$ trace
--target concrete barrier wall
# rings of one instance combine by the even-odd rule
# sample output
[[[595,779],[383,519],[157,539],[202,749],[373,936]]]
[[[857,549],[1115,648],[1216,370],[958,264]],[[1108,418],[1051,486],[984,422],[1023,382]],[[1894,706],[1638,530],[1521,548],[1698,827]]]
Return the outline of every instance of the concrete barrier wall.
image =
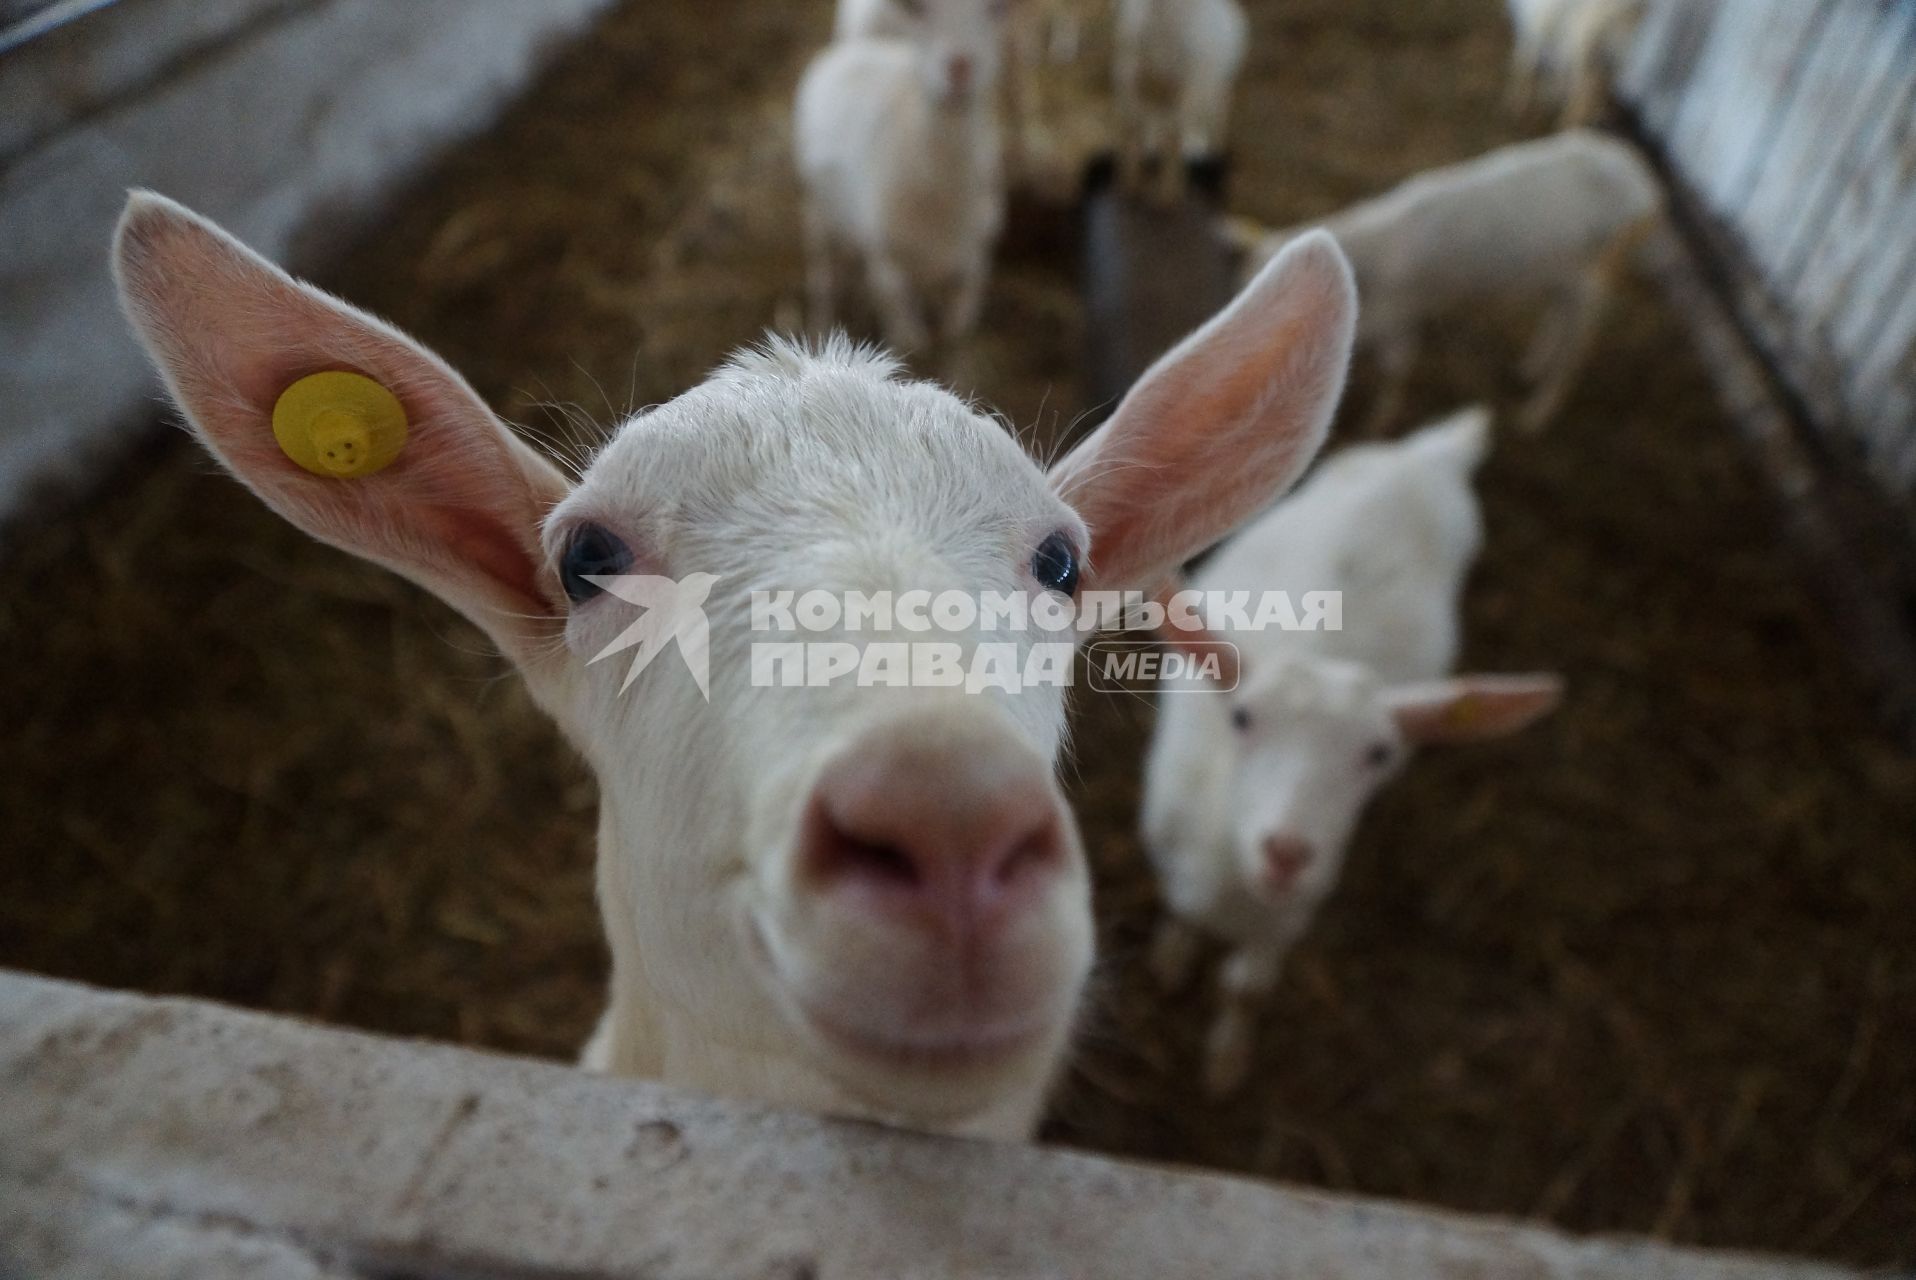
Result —
[[[680,1280],[909,1280],[924,1276],[1376,1280],[1391,1277],[1485,1280],[1834,1279],[1843,1273],[1817,1266],[1702,1253],[1631,1240],[1576,1240],[1532,1226],[1430,1212],[1033,1147],[941,1139],[707,1099],[647,1084],[591,1077],[568,1067],[350,1033],[188,1001],[146,999],[20,975],[0,974],[0,1275],[164,1277],[670,1277]]]

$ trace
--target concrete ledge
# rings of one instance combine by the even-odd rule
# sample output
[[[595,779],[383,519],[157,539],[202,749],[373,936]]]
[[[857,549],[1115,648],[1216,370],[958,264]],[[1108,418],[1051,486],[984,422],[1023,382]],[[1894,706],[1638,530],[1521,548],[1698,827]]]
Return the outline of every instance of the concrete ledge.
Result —
[[[1547,1230],[1122,1163],[1061,1151],[940,1139],[701,1098],[650,1085],[591,1077],[562,1066],[343,1032],[196,1002],[124,996],[22,975],[0,974],[0,1275],[253,1276],[644,1276],[736,1280],[952,1277],[1398,1277],[1751,1280],[1842,1275],[1823,1267],[1671,1249],[1640,1241],[1572,1239]]]

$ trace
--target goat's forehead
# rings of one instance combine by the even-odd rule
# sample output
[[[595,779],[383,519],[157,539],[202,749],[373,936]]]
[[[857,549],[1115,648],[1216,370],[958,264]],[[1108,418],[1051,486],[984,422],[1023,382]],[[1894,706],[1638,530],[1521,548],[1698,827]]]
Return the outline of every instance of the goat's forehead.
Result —
[[[1381,717],[1384,687],[1375,673],[1359,664],[1333,660],[1323,661],[1281,661],[1251,675],[1245,693],[1246,700],[1267,709],[1325,721],[1365,721]]]
[[[719,504],[756,494],[777,495],[796,510],[813,503],[835,505],[857,501],[906,502],[922,507],[954,506],[981,514],[1023,512],[1051,500],[1042,475],[1004,427],[933,384],[900,381],[867,367],[814,363],[768,368],[731,366],[681,397],[631,419],[597,457],[581,485],[604,501],[631,498],[664,499],[681,508]]]

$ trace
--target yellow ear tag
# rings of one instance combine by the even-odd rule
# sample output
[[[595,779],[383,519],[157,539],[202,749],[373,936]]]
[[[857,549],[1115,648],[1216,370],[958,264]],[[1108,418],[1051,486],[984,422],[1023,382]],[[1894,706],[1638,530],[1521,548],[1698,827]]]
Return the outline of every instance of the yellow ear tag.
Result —
[[[299,379],[280,395],[273,412],[273,432],[283,452],[304,469],[322,476],[345,479],[373,474],[394,462],[407,440],[407,422],[403,406],[391,392],[370,378],[352,372],[326,371]]]

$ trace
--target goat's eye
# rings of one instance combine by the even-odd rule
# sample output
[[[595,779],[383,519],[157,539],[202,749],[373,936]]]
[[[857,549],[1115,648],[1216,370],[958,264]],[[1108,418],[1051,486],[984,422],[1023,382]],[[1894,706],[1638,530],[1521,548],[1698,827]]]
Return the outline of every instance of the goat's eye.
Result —
[[[1245,707],[1235,707],[1231,713],[1231,722],[1238,731],[1249,731],[1252,721],[1250,712]]]
[[[1075,595],[1079,583],[1080,569],[1077,554],[1068,537],[1063,532],[1055,532],[1046,538],[1037,549],[1031,561],[1031,573],[1041,586],[1069,597]]]
[[[1381,768],[1390,762],[1393,754],[1389,744],[1380,741],[1372,744],[1366,749],[1364,757],[1366,764],[1373,768]]]
[[[621,574],[631,567],[633,559],[631,551],[621,540],[602,527],[594,524],[584,524],[573,532],[563,552],[559,566],[562,586],[569,600],[576,604],[601,594],[602,588],[586,579],[590,576],[607,576]]]

